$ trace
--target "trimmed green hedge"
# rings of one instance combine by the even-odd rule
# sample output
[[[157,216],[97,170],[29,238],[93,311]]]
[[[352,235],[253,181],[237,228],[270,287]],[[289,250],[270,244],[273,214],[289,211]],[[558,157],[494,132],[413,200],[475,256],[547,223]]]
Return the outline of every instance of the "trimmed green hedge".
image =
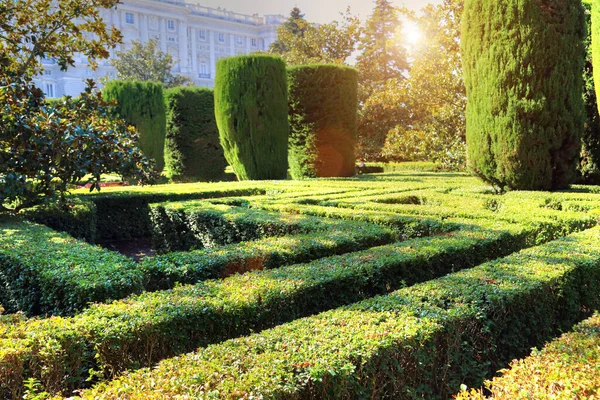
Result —
[[[195,251],[170,253],[147,259],[139,264],[147,281],[146,290],[152,291],[169,289],[175,287],[177,283],[184,284],[192,284],[210,279],[217,279],[254,270],[264,270],[278,268],[282,266],[308,262],[321,258],[358,251],[391,243],[395,235],[385,228],[370,224],[355,224],[349,223],[341,230],[281,237],[268,238],[256,241],[236,244],[212,249],[204,249]]]
[[[336,65],[307,65],[288,68],[289,112],[290,127],[289,156],[290,173],[293,179],[321,177],[349,177],[355,175],[355,151],[357,131],[358,89],[358,71],[352,68]]]
[[[283,179],[287,177],[288,163],[287,159],[289,127],[288,121],[286,74],[284,61],[277,57],[262,55],[223,58],[218,61],[215,82],[215,113],[220,135],[221,144],[225,152],[225,156],[239,180],[258,180]]]
[[[400,287],[427,280],[458,269],[472,267],[485,260],[508,254],[535,241],[535,233],[512,226],[490,223],[487,228],[464,226],[462,230],[444,236],[418,239],[355,253],[316,260],[310,263],[232,276],[223,280],[209,281],[193,286],[181,286],[169,291],[149,293],[105,305],[94,305],[72,319],[50,319],[9,324],[0,337],[0,360],[5,378],[0,384],[4,390],[13,391],[21,388],[24,379],[36,377],[45,389],[53,392],[68,388],[82,387],[91,366],[102,370],[107,378],[126,369],[150,365],[164,358],[189,351],[205,345],[266,328],[304,316],[353,302]],[[52,351],[46,351],[45,343],[52,347]]]
[[[69,315],[81,310],[90,303],[123,298],[130,294],[143,291],[143,275],[133,261],[122,255],[78,241],[64,234],[57,233],[49,228],[28,222],[0,222],[0,293],[0,304],[9,312],[21,311],[29,315],[51,314],[56,315]]]
[[[547,345],[541,351],[535,350],[529,357],[512,363],[510,370],[504,372],[502,376],[486,382],[486,389],[497,399],[516,399],[520,398],[535,399],[549,399],[564,400],[597,398],[600,394],[600,313],[581,323],[571,332],[566,334]],[[486,399],[482,391],[473,390],[468,393],[465,389],[457,396],[457,400],[481,400]]]
[[[82,239],[89,243],[95,243],[96,239],[98,215],[94,203],[76,199],[71,199],[71,204],[65,207],[56,204],[40,206],[25,210],[21,214],[24,218],[49,227],[58,231],[67,233],[77,239]]]
[[[165,145],[165,175],[174,182],[215,181],[223,180],[227,164],[219,139],[219,133],[215,119],[214,94],[212,90],[206,88],[188,87],[179,87],[165,91],[167,129]]]
[[[212,204],[205,201],[189,201],[181,203],[161,203],[151,205],[151,217],[153,225],[153,248],[161,253],[207,248],[277,236],[312,233],[325,231],[334,232],[341,230],[361,229],[364,223],[343,221],[296,214],[289,214],[218,204]]]
[[[582,310],[600,306],[600,227],[447,276],[353,305],[289,323],[261,333],[211,346],[194,353],[164,361],[154,369],[143,369],[83,392],[80,397],[87,399],[127,398],[132,399],[161,399],[166,397],[221,398],[331,399],[384,398],[450,398],[462,385],[480,382],[513,357],[521,355],[584,316]]]
[[[100,193],[80,196],[82,200],[91,202],[95,205],[97,217],[96,226],[96,238],[98,242],[103,242],[151,236],[152,230],[149,204],[170,201],[180,201],[198,199],[205,199],[225,196],[258,195],[265,194],[268,189],[257,186],[233,186],[229,184],[212,185],[204,184],[182,184],[139,188],[135,187],[114,191],[104,190]]]
[[[580,0],[465,0],[461,45],[465,83],[468,100],[466,116],[469,168],[479,177],[500,189],[539,190],[553,190],[565,188],[575,179],[577,162],[581,148],[581,135],[584,129],[585,111],[582,93],[585,56],[585,11]]]
[[[102,93],[105,100],[117,102],[116,111],[119,116],[138,130],[140,134],[140,148],[146,156],[155,160],[160,171],[164,168],[164,152],[166,129],[166,121],[165,106],[162,85],[150,82],[128,81],[111,80],[105,84]]]

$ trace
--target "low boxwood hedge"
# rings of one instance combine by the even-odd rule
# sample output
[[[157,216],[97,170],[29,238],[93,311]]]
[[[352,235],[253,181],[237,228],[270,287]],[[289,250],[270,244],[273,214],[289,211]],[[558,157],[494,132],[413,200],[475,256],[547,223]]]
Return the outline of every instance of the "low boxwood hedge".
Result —
[[[216,279],[253,270],[273,269],[282,266],[303,263],[325,257],[363,250],[372,247],[384,245],[392,242],[396,235],[388,229],[372,224],[347,222],[339,225],[341,229],[330,231],[281,237],[271,237],[260,240],[187,252],[176,252],[158,256],[144,260],[139,265],[146,279],[146,290],[153,291],[173,288],[177,283],[190,284],[210,279]]]
[[[600,391],[600,313],[577,325],[574,330],[564,335],[550,343],[541,350],[536,350],[527,358],[513,362],[509,370],[505,370],[502,376],[486,382],[486,388],[494,399],[554,399],[559,400],[588,399],[599,398]],[[481,389],[468,391],[465,387],[457,396],[457,400],[482,400],[488,398]]]
[[[59,233],[49,228],[29,222],[14,220],[0,222],[0,293],[0,303],[7,312],[21,311],[29,315],[51,314],[56,315],[69,315],[81,310],[91,302],[102,302],[113,299],[119,299],[143,290],[143,275],[133,261],[125,256],[79,241],[65,234]]]
[[[433,238],[423,238],[349,254],[316,260],[310,263],[232,276],[223,280],[209,281],[193,286],[181,286],[169,291],[146,293],[107,305],[95,305],[73,318],[25,321],[5,327],[0,343],[20,339],[17,353],[12,343],[0,349],[0,365],[6,378],[0,384],[5,391],[18,391],[25,378],[37,378],[46,390],[54,392],[84,386],[91,365],[108,377],[127,369],[150,365],[163,358],[192,350],[198,347],[269,327],[298,318],[428,279],[459,269],[471,267],[485,260],[510,253],[532,243],[536,234],[531,230],[491,223],[487,228],[465,225],[462,230]]]
[[[211,346],[194,353],[164,361],[154,369],[143,369],[81,393],[84,399],[243,398],[313,399],[449,398],[461,385],[478,383],[514,357],[528,352],[530,347],[542,343],[561,329],[566,329],[586,314],[583,310],[600,307],[600,227],[463,271],[349,306],[292,322],[261,333]]]

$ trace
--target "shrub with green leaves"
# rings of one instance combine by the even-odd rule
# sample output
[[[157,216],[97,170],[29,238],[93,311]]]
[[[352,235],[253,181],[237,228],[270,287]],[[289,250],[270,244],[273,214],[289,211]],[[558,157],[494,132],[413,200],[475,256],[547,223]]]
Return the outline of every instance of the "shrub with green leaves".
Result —
[[[295,179],[322,177],[348,177],[355,175],[355,151],[357,131],[358,89],[358,72],[352,68],[335,65],[308,65],[288,68],[289,111],[290,115],[289,162],[291,176]]]
[[[68,315],[80,311],[90,303],[123,298],[130,294],[143,291],[143,275],[134,262],[125,256],[78,241],[64,234],[57,233],[49,228],[28,222],[10,221],[0,223],[0,303],[8,313],[21,311],[29,315],[51,314],[56,315]]]
[[[289,321],[418,282],[422,282],[458,269],[472,267],[485,260],[508,254],[533,242],[536,231],[503,224],[490,223],[483,227],[466,225],[459,231],[442,236],[412,240],[354,253],[320,259],[308,263],[231,276],[222,280],[211,280],[192,286],[180,286],[171,290],[143,294],[110,304],[94,305],[72,318],[23,321],[0,326],[0,365],[5,365],[6,383],[0,389],[15,390],[27,378],[38,378],[46,390],[55,391],[80,387],[88,375],[88,369],[81,369],[82,365],[91,366],[103,372],[106,379],[127,369],[150,365],[164,358]],[[52,343],[55,348],[48,356],[43,343]]]
[[[289,128],[288,119],[286,73],[284,61],[276,57],[264,55],[254,55],[225,58],[218,60],[215,81],[215,113],[221,142],[226,158],[239,180],[258,180],[283,179],[287,177],[288,162],[287,158]]]
[[[585,11],[580,0],[466,0],[463,14],[462,55],[468,102],[466,115],[468,155],[471,170],[479,177],[500,189],[539,190],[554,190],[567,187],[576,176],[576,167],[581,145],[581,135],[584,129],[585,111],[582,94],[585,53]]]
[[[541,350],[534,350],[530,356],[524,359],[512,362],[512,367],[504,372],[502,376],[485,383],[487,389],[495,399],[516,399],[520,398],[568,400],[577,399],[590,399],[597,398],[600,394],[600,326],[600,315],[597,314],[591,318],[577,325],[574,330],[553,341]],[[481,390],[463,391],[457,396],[457,400],[483,400],[487,398]]]
[[[219,132],[216,124],[214,106],[214,92],[208,88],[188,87],[178,87],[165,91],[165,99],[167,127],[165,146],[165,175],[174,182],[219,181],[224,178],[224,172],[227,165],[219,139]]]
[[[593,76],[595,84],[596,98],[600,98],[600,83],[600,4],[596,1],[591,0],[591,38],[593,70]],[[599,111],[600,113],[600,103],[598,103]]]
[[[146,156],[155,160],[159,170],[164,169],[164,154],[166,127],[165,105],[162,86],[151,82],[125,81],[114,80],[107,82],[102,91],[102,95],[105,100],[116,102],[116,112],[118,116],[133,126],[140,132],[139,147]]]
[[[472,384],[495,372],[498,366],[528,352],[531,346],[538,345],[584,316],[585,310],[600,307],[600,227],[463,271],[311,317],[294,321],[260,333],[210,346],[199,351],[164,361],[155,368],[134,372],[81,393],[83,399],[113,398],[144,399],[161,399],[167,397],[219,398],[338,399],[374,398],[449,398],[459,390],[461,384]]]

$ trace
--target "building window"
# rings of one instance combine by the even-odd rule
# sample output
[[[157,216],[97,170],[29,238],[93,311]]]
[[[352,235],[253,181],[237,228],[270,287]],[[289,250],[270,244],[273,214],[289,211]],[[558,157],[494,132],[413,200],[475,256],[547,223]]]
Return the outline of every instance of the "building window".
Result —
[[[253,38],[252,41],[252,45],[253,47],[257,47],[258,43],[256,38]]]
[[[168,36],[168,41],[171,42],[176,42],[176,38],[172,36],[170,36],[169,38]]]
[[[134,13],[126,12],[125,15],[125,20],[126,24],[134,25],[135,23]]]
[[[94,74],[92,70],[90,69],[86,69],[85,71],[85,75],[88,77],[92,77]]]
[[[237,36],[236,39],[238,45],[243,45],[243,37],[239,36]]]
[[[204,40],[206,40],[206,31],[204,30],[200,30],[199,33],[199,39]]]
[[[45,90],[44,90],[46,97],[50,98],[54,98],[55,97],[55,93],[54,84],[50,83],[46,83],[44,87]]]
[[[44,71],[43,75],[46,76],[52,76],[52,71],[50,70],[44,70]]]
[[[203,61],[204,62],[200,62],[199,69],[199,77],[209,79],[210,77],[210,70],[209,66],[207,62]]]
[[[225,35],[224,33],[220,33],[219,32],[218,37],[219,42],[224,43],[225,41]]]
[[[167,20],[167,26],[168,30],[173,31],[175,31],[175,21],[173,20]]]

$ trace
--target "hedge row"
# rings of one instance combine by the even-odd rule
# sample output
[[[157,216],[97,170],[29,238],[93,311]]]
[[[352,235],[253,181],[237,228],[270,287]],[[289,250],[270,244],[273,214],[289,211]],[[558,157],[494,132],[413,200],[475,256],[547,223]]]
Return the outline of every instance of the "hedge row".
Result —
[[[93,203],[96,209],[97,218],[95,235],[97,242],[103,242],[151,236],[152,227],[149,215],[149,204],[161,202],[212,198],[226,196],[237,196],[265,194],[268,188],[262,188],[258,186],[243,186],[227,184],[213,185],[201,185],[187,184],[181,185],[156,186],[151,188],[142,188],[122,189],[118,191],[112,191],[104,189],[102,193],[97,194],[80,196],[83,201],[89,201]],[[59,230],[61,226],[48,225]],[[69,229],[68,233],[73,233]]]
[[[151,205],[151,218],[153,225],[153,242],[155,250],[165,253],[171,251],[186,251],[193,249],[209,248],[229,244],[255,240],[268,237],[301,234],[323,231],[333,231],[359,228],[361,224],[323,218],[270,212],[258,209],[251,209],[210,203],[205,201],[190,201],[181,203],[161,203]]]
[[[350,303],[406,285],[427,280],[458,269],[471,267],[485,260],[508,254],[529,244],[535,239],[535,232],[509,225],[505,227],[491,222],[488,227],[464,226],[463,230],[443,236],[413,240],[354,253],[317,260],[310,263],[232,276],[223,280],[209,281],[193,286],[181,286],[169,291],[147,293],[108,305],[95,305],[73,318],[25,321],[8,325],[0,339],[0,374],[4,375],[0,382],[4,391],[19,393],[25,378],[37,378],[45,389],[52,392],[84,386],[90,367],[100,370],[106,378],[125,370],[153,364],[158,360],[226,339],[269,327],[341,305]]]
[[[565,400],[598,398],[600,394],[600,314],[596,315],[580,324],[571,332],[566,334],[547,345],[540,351],[534,350],[532,355],[522,360],[513,362],[510,370],[504,372],[503,376],[486,382],[486,386],[494,398],[501,399],[518,399],[522,398],[533,399],[548,399]],[[464,390],[456,398],[460,400],[482,400],[486,398],[482,391],[474,390],[470,392]]]
[[[477,384],[515,356],[520,356],[584,316],[582,310],[600,307],[600,227],[441,278],[335,310],[292,322],[261,333],[211,346],[194,353],[164,361],[154,369],[143,369],[83,392],[80,397],[87,399],[242,398],[312,399],[448,398],[458,391],[461,384]]]
[[[143,279],[141,272],[128,257],[81,242],[43,226],[28,222],[8,221],[0,224],[0,292],[0,304],[9,312],[21,311],[29,315],[51,314],[58,315],[72,314],[84,308],[91,302],[102,302],[113,299],[120,299],[132,293],[141,292]]]
[[[146,290],[153,291],[173,288],[177,284],[191,284],[210,279],[224,278],[234,274],[257,270],[273,269],[282,266],[308,262],[325,257],[358,251],[391,243],[396,235],[385,228],[370,224],[348,224],[344,229],[340,230],[282,237],[268,238],[256,241],[225,246],[219,248],[164,254],[143,261],[138,265],[146,279]]]

